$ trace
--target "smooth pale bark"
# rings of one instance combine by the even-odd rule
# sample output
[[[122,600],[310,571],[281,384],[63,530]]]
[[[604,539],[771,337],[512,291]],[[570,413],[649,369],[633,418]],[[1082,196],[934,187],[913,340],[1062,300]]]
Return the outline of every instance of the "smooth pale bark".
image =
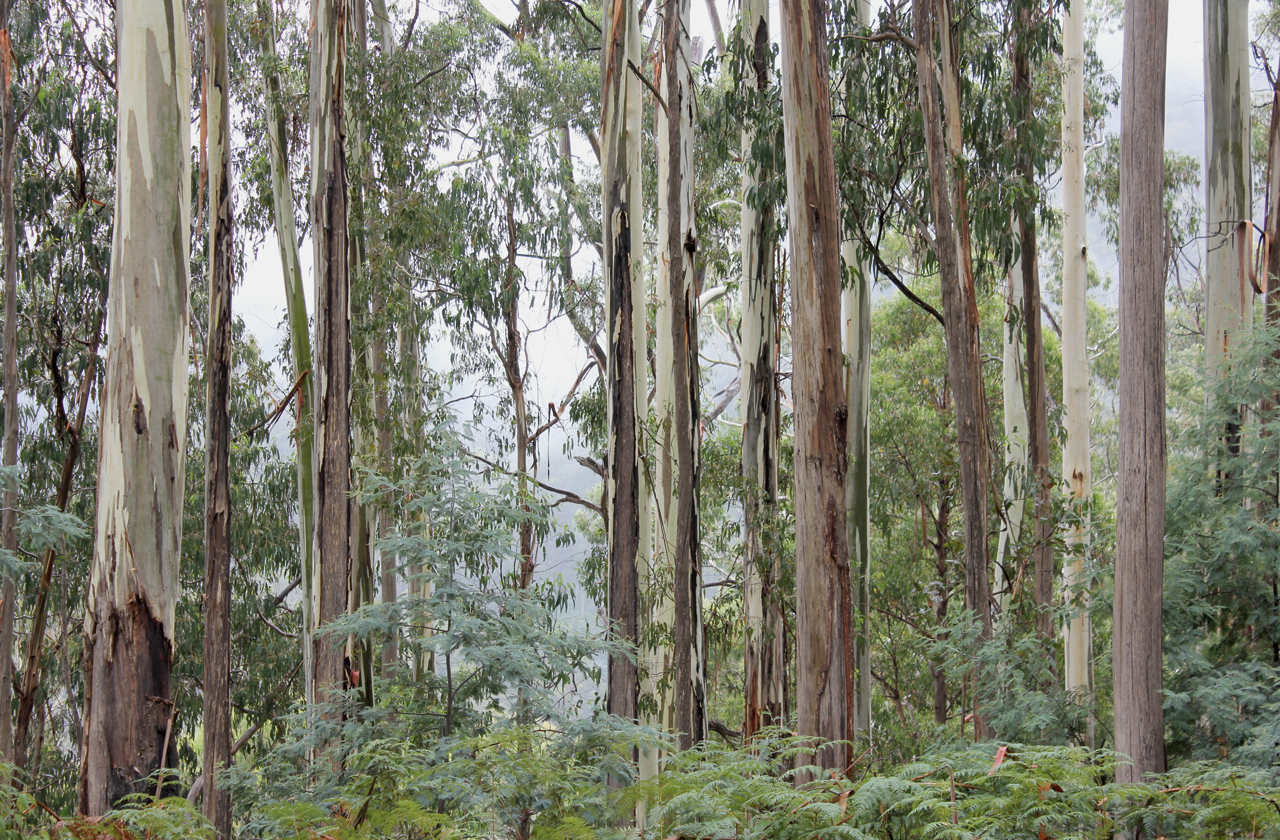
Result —
[[[778,305],[774,260],[777,247],[773,206],[760,206],[752,195],[772,173],[758,170],[760,164],[752,154],[756,132],[749,126],[742,131],[741,145],[743,165],[741,206],[742,316],[741,326],[742,358],[740,410],[743,431],[741,461],[746,490],[744,517],[744,613],[746,634],[744,641],[744,738],[750,738],[763,726],[784,725],[789,716],[786,670],[786,641],[777,552],[766,548],[764,531],[774,519],[778,497],[778,453],[780,436],[777,373],[778,339]],[[741,27],[744,53],[751,56],[751,76],[759,93],[765,95],[773,83],[770,51],[769,8],[767,0],[743,0]]]
[[[3,465],[11,469],[17,465],[18,410],[17,337],[17,240],[14,201],[14,174],[17,131],[17,112],[14,103],[12,53],[8,48],[8,32],[13,0],[0,0],[0,30],[5,33],[4,51],[0,56],[0,65],[3,69],[0,93],[0,118],[3,122],[0,159],[0,228],[2,235],[4,284],[3,371],[4,402]],[[0,584],[0,698],[10,698],[13,693],[13,672],[11,667],[16,609],[16,588],[14,580],[6,574]],[[0,548],[17,556],[17,486],[6,485],[3,495],[3,509],[0,513]],[[4,714],[0,714],[0,761],[16,762],[11,715],[6,704]]]
[[[1280,84],[1273,83],[1271,113],[1268,135],[1267,176],[1267,197],[1270,205],[1266,208],[1264,227],[1266,239],[1262,274],[1265,278],[1265,291],[1264,316],[1267,327],[1273,327],[1280,323]]]
[[[1063,445],[1063,474],[1069,483],[1070,499],[1081,519],[1070,527],[1067,534],[1068,556],[1064,564],[1063,590],[1069,600],[1084,581],[1084,562],[1089,546],[1088,503],[1092,493],[1090,445],[1089,364],[1087,349],[1087,237],[1085,193],[1084,0],[1070,0],[1063,22],[1063,52],[1064,56],[1062,153],[1063,165],[1063,253],[1062,320],[1063,422],[1066,439]],[[1092,688],[1091,629],[1088,592],[1076,603],[1063,629],[1065,687],[1069,692],[1086,693]]]
[[[147,777],[161,768],[177,766],[176,739],[172,739],[171,674],[183,513],[187,420],[189,324],[188,303],[188,245],[190,226],[190,53],[184,6],[174,0],[122,0],[116,6],[118,103],[116,191],[108,313],[106,374],[101,396],[96,535],[85,622],[86,672],[79,810],[90,817],[103,814],[127,794],[154,790]]]
[[[1164,186],[1164,111],[1168,13],[1167,0],[1128,0],[1125,11],[1121,104],[1119,341],[1121,366],[1119,386],[1119,466],[1117,479],[1116,546],[1113,639],[1115,750],[1133,760],[1117,766],[1117,782],[1135,782],[1166,769],[1162,708],[1162,596],[1166,485],[1164,328],[1165,232],[1162,213]]]
[[[205,571],[203,665],[203,812],[213,826],[217,840],[231,840],[231,805],[228,791],[217,784],[217,774],[230,762],[232,741],[230,694],[231,646],[230,523],[230,388],[232,365],[232,302],[233,226],[231,188],[229,79],[227,41],[227,0],[205,0],[205,90],[208,132],[209,220],[209,320],[205,366],[207,385],[205,441],[205,491],[204,524]]]
[[[348,9],[345,0],[311,0],[310,113],[311,159],[310,211],[314,258],[316,354],[314,361],[314,502],[315,520],[311,598],[316,630],[341,614],[347,605],[350,579],[351,517],[349,498],[351,451],[350,390],[352,365],[349,321],[348,210],[343,87],[346,62],[345,22]],[[315,701],[324,702],[346,686],[342,648],[329,639],[314,638],[312,644]]]
[[[847,407],[844,391],[840,314],[841,272],[841,223],[835,174],[824,0],[784,0],[781,6],[781,72],[791,267],[793,402],[795,407],[796,695],[799,734],[841,742],[849,736],[847,699],[851,649],[848,633],[852,609],[845,490],[847,468]],[[812,759],[821,767],[843,773],[849,761],[845,745],[833,745],[817,752]]]
[[[849,676],[850,733],[869,732],[871,695],[870,632],[870,436],[871,312],[871,270],[867,260],[862,258],[855,243],[847,240],[842,246],[846,283],[842,291],[845,365],[845,388],[848,410],[847,448],[849,468],[846,496],[852,594],[851,617],[852,671]]]
[[[640,431],[643,401],[647,392],[645,292],[639,268],[643,218],[640,159],[641,115],[640,83],[633,68],[639,66],[641,38],[635,0],[621,0],[607,9],[603,34],[603,100],[601,151],[603,265],[607,348],[606,394],[607,398],[608,460],[605,492],[608,541],[608,611],[612,639],[635,647],[639,640],[639,594],[638,571],[641,540],[641,504],[644,497]],[[639,679],[637,666],[626,654],[616,653],[609,657],[607,706],[608,712],[630,720],[637,719]]]
[[[994,572],[993,592],[999,605],[1001,621],[1008,617],[1012,608],[1011,587],[1017,575],[1017,548],[1021,535],[1026,505],[1026,491],[1029,469],[1028,446],[1028,418],[1025,383],[1026,368],[1023,308],[1024,298],[1021,250],[1019,246],[1009,270],[1003,334],[1002,377],[1005,471],[1003,485],[1003,499],[1005,514],[1001,521]]]
[[[951,43],[949,0],[938,1],[939,18],[936,29],[928,0],[913,0],[919,86],[925,143],[928,160],[932,209],[944,308],[949,377],[955,399],[965,537],[965,605],[979,617],[981,637],[990,640],[992,633],[987,535],[989,449],[987,437],[985,383],[982,375],[977,306],[969,251],[963,181],[957,176],[955,159],[961,148],[958,90],[955,65],[950,61]],[[934,60],[933,43],[935,30],[942,33],[943,64],[941,70]],[[981,738],[991,734],[984,720],[975,708],[975,732]],[[939,98],[939,81],[949,104],[945,129]]]
[[[298,516],[303,596],[301,600],[304,693],[307,703],[315,702],[313,648],[315,617],[312,606],[314,527],[313,392],[312,352],[294,211],[294,197],[289,175],[286,119],[283,109],[275,44],[276,36],[271,0],[258,0],[260,48],[263,67],[266,138],[270,172],[274,223],[283,271],[293,378],[299,383],[294,435],[299,507]]]
[[[1250,143],[1251,98],[1249,52],[1250,32],[1247,0],[1204,0],[1205,133],[1206,152],[1205,183],[1206,256],[1205,263],[1206,317],[1206,370],[1211,382],[1219,381],[1224,375],[1234,332],[1246,325],[1251,301],[1248,274],[1252,227],[1249,223],[1252,213]]]

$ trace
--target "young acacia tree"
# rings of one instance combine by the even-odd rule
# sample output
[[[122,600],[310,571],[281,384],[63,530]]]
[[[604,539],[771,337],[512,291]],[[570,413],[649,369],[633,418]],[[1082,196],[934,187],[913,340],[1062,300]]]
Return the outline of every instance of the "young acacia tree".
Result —
[[[1063,421],[1066,437],[1063,447],[1063,473],[1069,483],[1071,502],[1084,519],[1068,530],[1069,557],[1065,558],[1063,586],[1067,599],[1083,581],[1084,560],[1088,549],[1088,501],[1092,493],[1090,445],[1089,366],[1086,330],[1087,314],[1087,236],[1085,191],[1084,0],[1070,0],[1063,21],[1063,55],[1064,59],[1062,145],[1063,175],[1063,266],[1062,315]],[[1064,685],[1069,692],[1087,693],[1091,686],[1091,629],[1087,602],[1074,605],[1064,631]]]
[[[108,307],[108,346],[100,425],[96,535],[85,625],[85,701],[79,803],[81,813],[100,816],[124,796],[147,789],[149,774],[176,764],[171,677],[186,458],[189,324],[188,297],[190,58],[185,6],[175,0],[139,0],[117,8],[117,65],[118,95],[116,199]]]
[[[1166,769],[1162,705],[1162,601],[1166,489],[1164,328],[1165,247],[1164,202],[1164,114],[1168,11],[1167,0],[1128,0],[1125,9],[1121,99],[1119,352],[1122,359],[1119,384],[1119,464],[1117,487],[1115,585],[1113,631],[1115,749],[1133,761],[1117,766],[1117,781],[1134,782]]]
[[[207,383],[205,450],[205,553],[203,713],[204,755],[204,814],[212,823],[218,840],[231,839],[231,813],[229,793],[217,784],[216,775],[231,759],[232,729],[229,680],[231,667],[230,516],[230,388],[232,360],[232,305],[233,225],[230,183],[230,113],[226,0],[208,0],[205,5],[205,91],[208,132],[209,234],[209,319],[205,368]]]
[[[642,241],[641,104],[639,79],[640,39],[639,18],[634,0],[622,0],[605,8],[601,154],[603,268],[607,346],[606,376],[608,453],[605,514],[608,537],[608,612],[611,636],[619,642],[636,645],[639,633],[638,564],[641,540],[641,503],[645,496],[641,466],[640,409],[647,394],[645,293],[639,263]],[[610,713],[632,720],[637,718],[639,684],[636,664],[626,653],[614,652],[609,656],[607,708]]]
[[[847,635],[852,611],[846,511],[847,409],[844,390],[840,314],[841,276],[841,221],[835,171],[824,0],[783,0],[781,7],[781,73],[791,267],[793,402],[795,407],[796,629],[796,697],[799,733],[843,742],[849,733],[847,697],[851,650]],[[849,760],[843,744],[820,750],[813,759],[821,767],[843,772]]]
[[[351,512],[349,499],[351,451],[350,386],[351,382],[350,301],[347,181],[344,110],[347,0],[311,0],[310,116],[311,154],[310,216],[314,251],[316,355],[314,361],[314,541],[311,596],[316,629],[345,612],[349,593]],[[322,702],[346,686],[342,649],[328,639],[313,639],[315,701]]]
[[[778,495],[779,404],[777,379],[778,307],[774,266],[776,239],[773,205],[762,189],[773,174],[764,169],[764,160],[772,160],[772,149],[767,156],[754,154],[757,137],[754,127],[748,124],[742,131],[741,302],[742,377],[740,410],[743,429],[741,456],[745,493],[744,530],[744,613],[746,633],[744,644],[744,737],[749,738],[763,726],[783,724],[788,716],[785,622],[783,614],[776,552],[766,550],[764,529],[776,510]],[[773,83],[768,0],[743,0],[740,28],[742,54],[751,62],[744,69],[744,77],[763,101]]]

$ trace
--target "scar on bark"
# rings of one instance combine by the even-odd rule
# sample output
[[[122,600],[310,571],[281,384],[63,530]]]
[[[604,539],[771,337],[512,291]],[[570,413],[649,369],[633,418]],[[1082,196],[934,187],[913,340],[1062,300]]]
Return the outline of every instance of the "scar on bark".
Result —
[[[139,435],[145,434],[147,430],[147,425],[145,413],[145,407],[142,402],[141,397],[135,392],[132,411],[135,430]]]

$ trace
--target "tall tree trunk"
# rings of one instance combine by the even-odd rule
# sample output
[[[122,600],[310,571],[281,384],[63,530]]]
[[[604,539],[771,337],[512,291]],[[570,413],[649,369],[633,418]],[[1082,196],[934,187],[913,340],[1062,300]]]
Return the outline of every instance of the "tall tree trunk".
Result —
[[[773,206],[758,196],[759,186],[773,175],[753,153],[756,132],[750,126],[742,131],[741,147],[743,160],[741,237],[742,281],[742,353],[741,418],[743,426],[741,461],[746,490],[744,518],[744,605],[746,632],[744,644],[744,738],[750,738],[763,726],[784,725],[788,718],[788,697],[785,664],[785,625],[779,581],[778,553],[766,547],[767,534],[776,514],[778,487],[779,409],[777,375],[778,335],[777,290],[773,264],[777,247]],[[764,99],[772,83],[768,0],[743,0],[740,31],[751,65],[746,77],[753,80],[758,94]]]
[[[1250,135],[1251,104],[1249,50],[1249,17],[1247,0],[1204,0],[1205,129],[1206,157],[1205,175],[1206,263],[1206,371],[1210,382],[1220,382],[1227,367],[1234,332],[1247,325],[1250,299],[1247,266],[1240,254],[1251,245],[1252,230],[1248,222],[1252,215]]]
[[[852,595],[852,621],[853,670],[850,676],[851,733],[869,732],[871,691],[870,634],[870,390],[871,358],[871,269],[856,243],[847,240],[843,245],[844,265],[849,281],[842,291],[844,325],[845,387],[848,409],[847,451],[850,472],[846,492]]]
[[[989,454],[987,436],[985,383],[982,375],[977,307],[964,211],[964,186],[954,169],[961,142],[958,93],[954,62],[946,59],[952,53],[949,0],[937,0],[944,57],[940,85],[949,92],[948,141],[939,100],[939,69],[933,58],[934,20],[927,0],[913,0],[919,86],[938,259],[944,308],[949,377],[955,399],[965,537],[965,603],[979,619],[982,639],[991,639],[992,631],[987,537],[988,475]],[[975,730],[981,737],[989,736],[990,729],[975,710]]]
[[[349,499],[351,451],[350,392],[352,357],[350,339],[349,307],[347,171],[345,146],[344,89],[347,12],[346,0],[312,0],[310,82],[311,180],[310,209],[314,255],[316,348],[314,390],[315,528],[312,601],[317,630],[341,614],[347,605],[350,576],[351,528]],[[342,648],[329,639],[313,638],[314,692],[316,702],[330,701],[332,693],[346,686]]]
[[[607,348],[608,460],[605,492],[608,540],[608,609],[611,638],[620,643],[635,646],[639,640],[638,564],[641,540],[640,507],[645,495],[641,465],[641,408],[647,390],[645,309],[646,299],[639,269],[643,219],[640,160],[641,112],[640,89],[636,71],[640,61],[639,20],[634,0],[623,0],[608,7],[603,34],[602,228]],[[609,656],[607,708],[610,713],[631,720],[637,719],[638,673],[635,662],[623,652]]]
[[[1021,247],[1015,250],[1013,262],[1009,269],[1003,336],[1002,384],[1005,469],[1003,484],[1003,501],[1005,508],[998,538],[993,590],[1000,608],[1000,621],[1007,621],[1013,608],[1011,587],[1017,578],[1018,550],[1025,515],[1027,479],[1029,474],[1027,393],[1026,388],[1024,289]]]
[[[14,186],[15,150],[17,135],[17,112],[14,101],[13,78],[16,73],[8,34],[13,0],[0,0],[0,30],[6,34],[0,53],[0,119],[2,123],[0,139],[0,193],[5,301],[3,336],[4,415],[3,446],[3,466],[13,469],[17,462],[18,413],[17,400],[18,383],[17,364],[17,243]],[[16,587],[13,579],[6,574],[0,584],[0,699],[13,696],[13,672],[11,668],[16,610]],[[0,514],[0,547],[14,555],[17,550],[17,486],[9,483],[3,492],[3,510]],[[17,757],[7,700],[0,718],[0,761],[15,762]]]
[[[1035,489],[1033,564],[1037,630],[1051,652],[1050,641],[1053,637],[1054,577],[1052,498],[1053,481],[1049,466],[1050,446],[1047,415],[1047,389],[1044,358],[1038,254],[1034,200],[1025,198],[1018,208],[1026,350],[1026,375],[1030,467],[1034,473]],[[1025,3],[1017,11],[1015,40],[1014,89],[1019,130],[1018,169],[1027,196],[1039,195],[1032,159],[1034,141],[1030,134],[1033,120],[1031,71],[1028,41],[1032,10]]]
[[[1115,749],[1133,762],[1117,766],[1117,782],[1135,782],[1166,769],[1162,709],[1162,598],[1166,477],[1164,331],[1165,241],[1162,211],[1164,192],[1164,115],[1168,9],[1166,0],[1129,0],[1125,8],[1121,111],[1119,351],[1126,363],[1120,370],[1119,454],[1113,642]]]
[[[824,0],[784,0],[781,7],[782,86],[792,287],[793,402],[795,407],[796,523],[796,665],[798,732],[803,735],[843,742],[850,734],[847,703],[852,653],[848,632],[852,609],[846,509],[847,415],[841,352],[841,223],[835,174]],[[848,764],[847,747],[833,744],[814,755],[815,764],[843,774]]]
[[[693,210],[693,113],[695,105],[689,50],[689,0],[665,0],[663,16],[663,63],[662,80],[665,108],[658,139],[667,154],[667,170],[660,186],[666,211],[659,224],[663,255],[658,282],[666,294],[670,329],[657,340],[670,343],[670,413],[661,426],[673,472],[664,479],[666,545],[674,572],[673,605],[674,614],[673,641],[674,728],[681,750],[706,737],[705,682],[701,613],[701,563],[698,534],[699,446],[697,330],[698,302],[694,265],[698,243]],[[667,370],[660,361],[658,370]]]
[[[230,183],[230,119],[226,0],[205,0],[205,90],[208,116],[209,218],[209,319],[205,371],[207,379],[205,451],[205,506],[204,515],[205,573],[203,663],[204,814],[213,825],[217,840],[231,839],[231,814],[229,793],[217,784],[216,775],[231,759],[232,728],[229,683],[231,667],[230,514],[230,385],[232,365],[232,299],[233,225]]]
[[[118,97],[116,195],[108,317],[107,365],[101,408],[95,547],[87,603],[85,705],[78,809],[87,816],[101,815],[126,795],[148,789],[148,775],[176,764],[171,676],[184,494],[187,418],[189,324],[188,297],[190,57],[185,6],[173,0],[140,0],[117,11],[117,61]]]
[[[305,700],[309,703],[315,702],[314,645],[315,616],[313,609],[314,494],[315,490],[314,461],[312,353],[294,211],[294,199],[289,172],[286,120],[284,115],[275,45],[276,31],[271,0],[258,0],[260,47],[263,69],[266,118],[266,135],[271,184],[274,223],[281,257],[289,328],[292,375],[299,384],[294,434],[299,507],[298,515],[303,596],[301,602],[303,623],[302,638]]]
[[[1084,0],[1070,0],[1063,23],[1063,47],[1065,66],[1063,81],[1063,272],[1062,351],[1064,428],[1067,436],[1063,447],[1063,473],[1069,482],[1072,503],[1081,519],[1078,524],[1072,524],[1067,534],[1069,557],[1064,565],[1063,591],[1070,600],[1074,590],[1084,582],[1084,563],[1089,545],[1089,501],[1092,495],[1090,446],[1089,363],[1087,352],[1087,233],[1085,200]],[[1082,695],[1092,690],[1092,646],[1088,594],[1074,606],[1064,629],[1064,670],[1066,690]]]

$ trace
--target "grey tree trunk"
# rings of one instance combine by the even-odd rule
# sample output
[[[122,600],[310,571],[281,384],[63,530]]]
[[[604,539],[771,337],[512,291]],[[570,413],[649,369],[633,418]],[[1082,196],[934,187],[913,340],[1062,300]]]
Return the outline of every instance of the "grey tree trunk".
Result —
[[[351,363],[349,308],[347,169],[345,147],[344,94],[347,6],[345,0],[311,0],[310,115],[311,149],[310,210],[314,257],[316,351],[314,393],[315,538],[313,551],[312,608],[317,630],[345,611],[350,579],[351,517],[349,498],[351,451],[350,397]],[[331,700],[331,693],[347,687],[342,649],[331,640],[315,638],[312,643],[315,701]]]
[[[823,0],[783,0],[780,11],[783,106],[792,289],[793,402],[795,407],[796,521],[796,666],[798,733],[841,742],[850,734],[848,699],[852,652],[848,632],[852,611],[846,507],[847,443],[847,407],[844,390],[840,316],[841,272],[841,223],[835,174],[825,8]],[[847,747],[833,744],[813,757],[817,765],[843,773],[848,763]]]
[[[871,568],[870,545],[870,399],[871,349],[871,268],[854,242],[846,241],[843,246],[844,266],[848,276],[848,286],[842,291],[844,325],[845,387],[848,410],[847,448],[850,473],[846,490],[852,595],[850,632],[853,651],[849,701],[852,719],[851,734],[870,731],[871,675],[870,650],[870,590]]]
[[[203,737],[204,813],[214,827],[217,840],[230,840],[232,831],[229,793],[217,784],[216,774],[230,762],[232,741],[230,694],[231,649],[230,532],[230,385],[232,366],[232,303],[233,223],[231,202],[229,77],[226,0],[205,0],[205,89],[208,120],[209,230],[209,321],[205,367],[207,390],[205,447],[205,503],[204,518],[205,570],[203,662]]]
[[[258,0],[260,48],[263,67],[266,125],[274,220],[283,269],[293,377],[298,384],[297,411],[295,415],[295,448],[299,506],[298,515],[303,596],[301,602],[303,623],[302,634],[304,693],[308,703],[314,702],[314,680],[313,644],[315,621],[313,606],[314,497],[315,485],[313,450],[313,386],[312,355],[309,320],[306,307],[294,210],[294,198],[289,175],[286,121],[283,109],[275,44],[276,31],[271,0]]]
[[[766,533],[776,514],[778,491],[779,405],[777,375],[778,335],[777,291],[774,264],[777,243],[772,205],[758,206],[753,194],[773,173],[758,170],[760,164],[752,155],[756,132],[749,128],[743,130],[741,144],[743,158],[741,239],[742,257],[742,375],[740,411],[743,428],[741,459],[746,491],[744,518],[744,603],[746,634],[744,642],[744,738],[749,738],[765,726],[784,725],[789,716],[786,670],[786,642],[777,552],[766,549]],[[765,94],[773,83],[770,50],[769,9],[767,0],[743,0],[740,31],[751,59],[751,71],[758,93]]]
[[[1026,352],[1023,279],[1021,247],[1015,250],[1014,262],[1009,268],[1003,335],[1002,384],[1005,469],[1003,488],[1004,515],[1001,520],[994,574],[993,592],[1000,607],[1000,618],[1002,623],[1013,608],[1011,587],[1017,576],[1018,555],[1017,551],[1025,515],[1027,478],[1029,473],[1027,392],[1026,387]],[[1014,228],[1018,226],[1014,213]]]
[[[5,301],[3,335],[3,377],[4,396],[3,465],[12,469],[17,463],[18,413],[17,332],[17,240],[14,201],[14,175],[17,132],[17,110],[14,102],[12,52],[7,50],[0,57],[4,81],[0,96],[0,119],[3,123],[0,151],[0,194]],[[10,666],[14,644],[16,595],[15,581],[6,574],[0,585],[0,698],[13,697],[13,672]],[[17,550],[17,487],[9,484],[3,492],[3,510],[0,514],[0,547],[14,555]],[[0,714],[0,761],[16,762],[16,756],[11,717],[6,704],[4,714]],[[8,32],[12,6],[11,0],[0,0],[0,29]]]
[[[640,507],[645,495],[641,465],[641,409],[647,389],[645,309],[646,301],[639,267],[643,220],[640,161],[641,115],[640,86],[634,70],[640,63],[639,20],[634,0],[624,0],[609,7],[603,31],[603,102],[601,152],[603,262],[607,348],[606,386],[609,442],[605,503],[608,538],[608,613],[612,639],[635,647],[639,640],[638,562],[640,549]],[[639,679],[636,663],[625,654],[613,654],[609,657],[607,707],[609,713],[633,720],[637,719]]]
[[[1248,0],[1204,0],[1205,133],[1206,153],[1205,181],[1206,257],[1205,262],[1206,316],[1206,371],[1211,381],[1219,381],[1225,372],[1234,332],[1247,325],[1250,290],[1247,255],[1252,237],[1250,134],[1251,104],[1249,50],[1250,28]]]
[[[1164,329],[1165,244],[1162,212],[1164,189],[1164,116],[1168,10],[1166,0],[1129,0],[1125,9],[1121,109],[1119,351],[1126,364],[1120,369],[1120,399],[1113,650],[1115,749],[1133,762],[1117,766],[1117,782],[1135,782],[1166,769],[1162,709],[1162,596],[1166,485]]]
[[[118,98],[116,196],[108,318],[107,366],[102,395],[95,544],[85,623],[85,705],[78,809],[88,816],[102,815],[125,795],[150,789],[146,777],[162,768],[176,766],[171,675],[182,523],[187,417],[189,325],[188,298],[190,56],[185,7],[174,0],[144,0],[121,7],[117,14],[117,60]]]

